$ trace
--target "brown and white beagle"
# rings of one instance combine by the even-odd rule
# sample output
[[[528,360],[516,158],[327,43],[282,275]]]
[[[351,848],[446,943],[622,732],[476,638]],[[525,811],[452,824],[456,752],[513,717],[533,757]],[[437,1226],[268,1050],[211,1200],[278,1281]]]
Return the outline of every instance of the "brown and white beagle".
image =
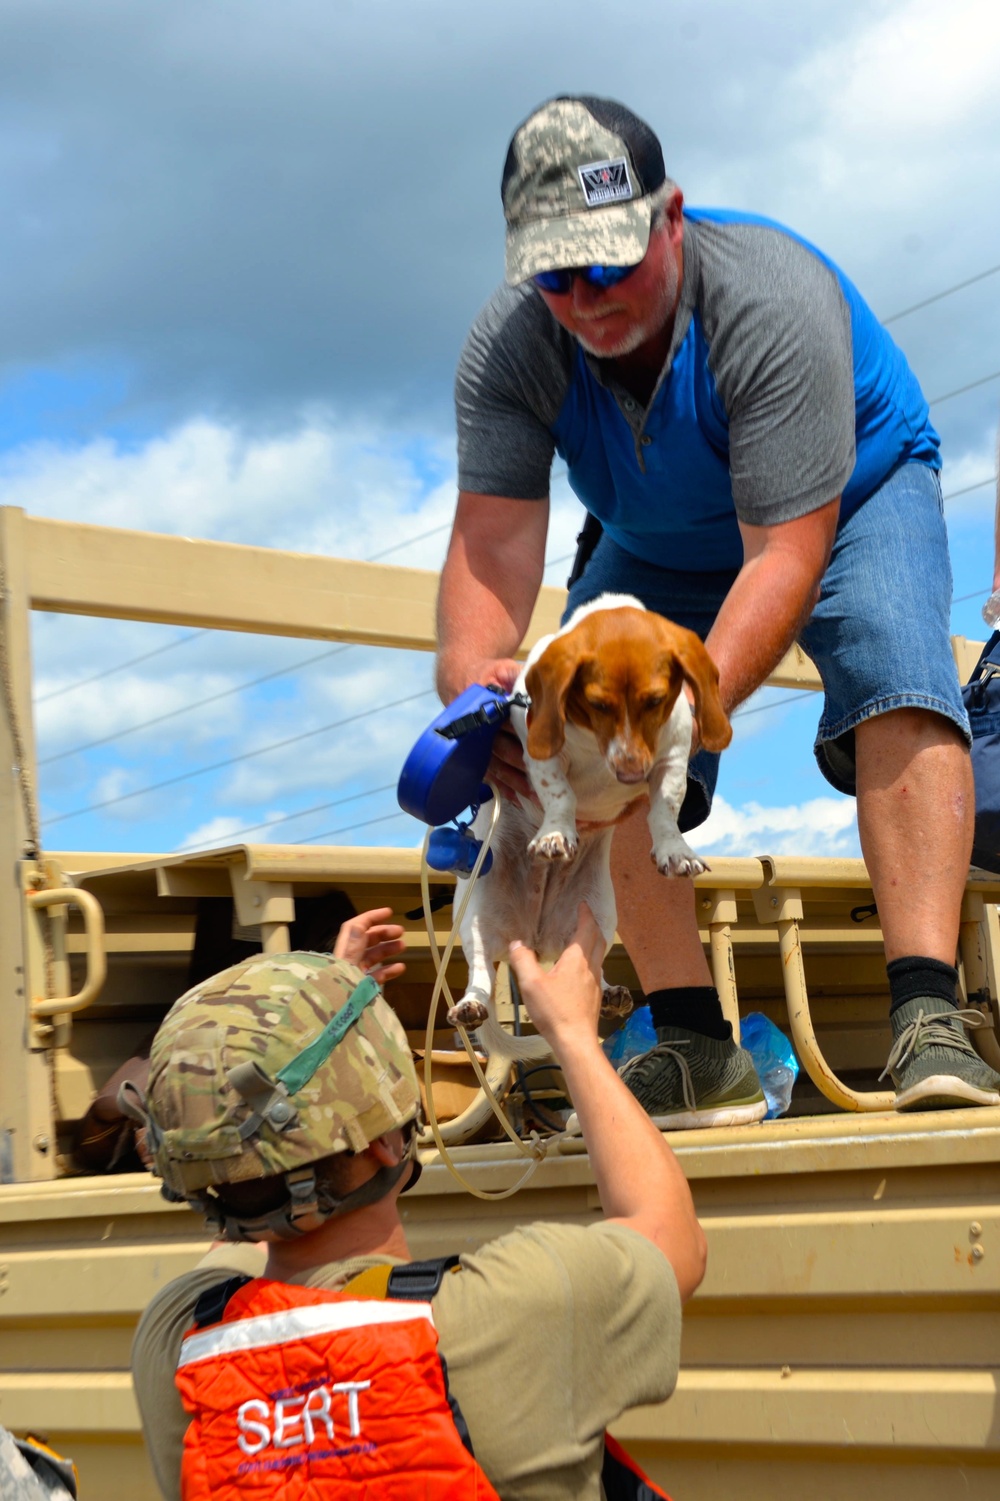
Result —
[[[635,800],[648,794],[651,856],[661,874],[691,878],[707,868],[682,837],[676,822],[686,789],[693,720],[683,684],[691,686],[702,746],[720,752],[732,739],[732,730],[719,698],[717,670],[699,637],[648,610],[632,596],[605,595],[577,610],[559,632],[536,643],[515,688],[530,697],[530,709],[512,709],[511,720],[524,748],[527,775],[539,802],[503,802],[493,842],[493,866],[472,893],[459,933],[470,971],[466,994],[448,1013],[448,1020],[479,1029],[481,1042],[522,1058],[548,1055],[540,1038],[513,1040],[498,1030],[492,1012],[496,964],[506,958],[509,942],[516,937],[535,949],[543,961],[557,959],[575,932],[579,902],[588,902],[610,948],[617,920],[610,870],[610,845],[614,827]],[[490,808],[480,811],[473,831],[481,838],[490,821]]]

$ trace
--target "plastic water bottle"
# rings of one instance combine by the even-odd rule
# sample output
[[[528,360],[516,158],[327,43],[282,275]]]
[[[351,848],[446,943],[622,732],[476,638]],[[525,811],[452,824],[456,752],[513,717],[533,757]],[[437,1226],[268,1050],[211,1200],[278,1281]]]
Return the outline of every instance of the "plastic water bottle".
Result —
[[[753,1012],[741,1018],[741,1045],[750,1052],[768,1105],[765,1119],[773,1119],[786,1113],[790,1105],[792,1089],[799,1070],[799,1064],[791,1042],[764,1014]]]
[[[992,593],[982,608],[982,618],[985,624],[992,630],[996,630],[1000,624],[1000,588]]]
[[[650,1007],[646,1005],[634,1009],[625,1022],[603,1044],[604,1052],[619,1072],[632,1058],[650,1050],[657,1042],[657,1035],[652,1023]]]

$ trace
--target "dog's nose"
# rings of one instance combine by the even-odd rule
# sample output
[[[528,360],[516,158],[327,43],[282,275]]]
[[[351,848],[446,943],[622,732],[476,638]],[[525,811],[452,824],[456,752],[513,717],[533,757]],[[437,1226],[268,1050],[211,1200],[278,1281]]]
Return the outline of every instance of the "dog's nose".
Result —
[[[645,771],[642,766],[631,763],[616,768],[615,773],[617,781],[626,785],[633,785],[645,780]]]

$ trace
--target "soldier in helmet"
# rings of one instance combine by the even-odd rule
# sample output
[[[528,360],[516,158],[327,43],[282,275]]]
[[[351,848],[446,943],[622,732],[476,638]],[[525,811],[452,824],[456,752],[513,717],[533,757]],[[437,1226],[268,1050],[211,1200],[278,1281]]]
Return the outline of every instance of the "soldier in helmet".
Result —
[[[412,1263],[397,1200],[420,1173],[414,1150],[421,1098],[405,1033],[375,982],[401,971],[402,930],[385,909],[360,915],[342,930],[333,954],[259,955],[188,991],[170,1011],[154,1041],[145,1113],[154,1162],[167,1194],[204,1210],[221,1239],[198,1266],[162,1289],[142,1316],[133,1350],[133,1374],[147,1442],[162,1493],[170,1501],[319,1495],[567,1501],[601,1497],[602,1472],[615,1474],[616,1496],[659,1496],[604,1431],[629,1406],[665,1399],[676,1381],[681,1305],[702,1279],[706,1249],[686,1181],[671,1151],[603,1055],[597,1033],[603,939],[584,906],[574,942],[547,975],[527,948],[513,945],[510,958],[536,1023],[560,1061],[588,1148],[605,1218],[592,1226],[536,1223],[446,1262]]]

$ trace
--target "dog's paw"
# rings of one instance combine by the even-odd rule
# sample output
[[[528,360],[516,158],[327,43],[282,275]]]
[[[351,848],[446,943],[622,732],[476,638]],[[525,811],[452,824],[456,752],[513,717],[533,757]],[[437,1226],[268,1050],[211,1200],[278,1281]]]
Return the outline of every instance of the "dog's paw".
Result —
[[[710,869],[706,862],[697,856],[684,842],[680,842],[670,847],[652,850],[651,857],[660,874],[670,877],[683,877],[692,878]]]
[[[477,1027],[482,1023],[487,1020],[489,1013],[487,1006],[481,1001],[470,997],[464,997],[446,1012],[446,1021],[453,1026],[460,1025],[468,1030]]]
[[[600,1011],[602,1016],[607,1018],[614,1017],[620,1018],[629,1015],[633,1009],[634,1002],[630,990],[625,986],[609,986],[603,989]]]
[[[575,858],[578,848],[578,842],[575,835],[569,836],[564,831],[556,830],[545,834],[540,834],[530,841],[527,849],[533,860],[555,861],[569,863]]]

